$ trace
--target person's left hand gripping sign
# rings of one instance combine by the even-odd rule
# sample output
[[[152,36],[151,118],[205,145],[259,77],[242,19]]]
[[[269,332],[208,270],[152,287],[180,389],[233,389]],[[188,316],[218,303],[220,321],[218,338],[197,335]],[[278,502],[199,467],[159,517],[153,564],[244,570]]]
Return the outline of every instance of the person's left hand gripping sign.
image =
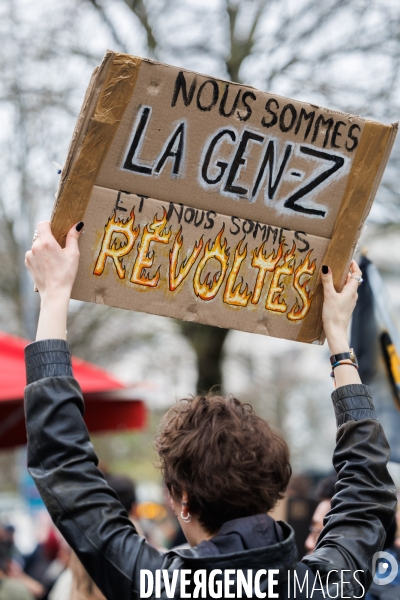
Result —
[[[52,234],[50,224],[47,220],[38,223],[31,249],[25,254],[25,264],[33,277],[36,289],[39,291],[41,299],[41,307],[44,308],[48,305],[46,312],[48,318],[44,319],[39,318],[37,340],[53,338],[66,339],[66,331],[62,324],[63,320],[58,317],[67,310],[73,284],[77,273],[80,255],[78,241],[83,229],[83,222],[79,222],[70,229],[67,235],[65,248],[61,248]],[[49,309],[52,313],[50,320]]]

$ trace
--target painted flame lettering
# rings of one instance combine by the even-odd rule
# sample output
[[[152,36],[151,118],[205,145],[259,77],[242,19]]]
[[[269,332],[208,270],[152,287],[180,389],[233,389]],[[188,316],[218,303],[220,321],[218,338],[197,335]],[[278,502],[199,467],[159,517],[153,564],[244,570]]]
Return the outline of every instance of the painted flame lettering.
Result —
[[[94,270],[94,274],[99,276],[103,273],[108,256],[112,259],[119,278],[124,280],[125,276],[125,269],[122,263],[122,257],[126,256],[132,249],[140,231],[140,226],[133,230],[135,218],[134,211],[132,208],[129,219],[125,222],[117,220],[115,212],[106,225],[100,252]],[[118,245],[118,239],[115,234],[122,234],[126,240],[125,244],[120,240]]]
[[[313,297],[312,297],[307,289],[307,285],[309,284],[311,277],[304,279],[302,284],[300,280],[302,276],[307,274],[311,276],[314,274],[316,267],[316,262],[314,259],[310,264],[310,258],[312,251],[311,249],[304,259],[295,270],[294,275],[293,287],[295,288],[299,295],[304,306],[299,306],[297,299],[295,304],[286,317],[291,321],[298,321],[303,319],[308,313],[310,309]]]
[[[252,266],[257,267],[259,270],[251,301],[253,304],[257,304],[260,298],[261,292],[263,288],[267,272],[273,272],[277,264],[282,257],[283,253],[283,240],[280,244],[276,254],[273,252],[267,256],[264,253],[264,248],[265,242],[263,242],[257,251],[257,248],[253,251]]]
[[[275,312],[285,313],[287,309],[287,305],[281,294],[284,292],[285,286],[281,281],[281,277],[292,275],[294,270],[294,256],[296,248],[295,242],[292,247],[285,255],[283,263],[275,267],[274,274],[268,291],[265,308]]]
[[[243,276],[240,282],[235,286],[236,280],[242,263],[245,259],[247,255],[247,244],[246,244],[242,253],[240,251],[244,239],[240,241],[235,250],[233,266],[229,274],[223,297],[223,301],[227,304],[238,306],[247,306],[252,293],[248,293],[248,287],[247,282],[242,292],[241,289],[243,282]]]
[[[224,230],[224,225],[216,237],[214,242],[211,246],[211,240],[208,241],[203,256],[200,261],[195,272],[193,282],[194,291],[197,296],[204,300],[211,300],[216,296],[223,282],[228,266],[229,254],[226,248],[227,242],[225,237],[223,244],[221,241]],[[213,277],[209,281],[210,273],[207,273],[203,283],[201,281],[201,274],[207,263],[207,262],[213,258],[220,262],[221,269],[215,273]]]
[[[159,266],[155,274],[152,278],[149,271],[146,274],[146,269],[150,269],[153,265],[154,255],[150,248],[151,244],[155,242],[166,244],[168,243],[172,232],[166,230],[167,220],[167,214],[164,207],[162,219],[158,219],[156,214],[152,223],[145,226],[139,247],[137,257],[133,269],[130,281],[140,285],[151,287],[157,287],[160,277],[160,268]]]
[[[177,270],[179,254],[183,244],[182,232],[182,228],[181,226],[177,234],[176,234],[172,248],[170,252],[169,277],[169,289],[174,292],[187,276],[198,257],[203,247],[203,235],[195,245],[192,251],[182,262],[177,275]]]
[[[231,255],[224,232],[224,224],[214,239],[204,242],[203,235],[188,248],[185,255],[181,255],[184,242],[182,225],[172,241],[172,232],[168,224],[166,208],[163,208],[162,218],[158,218],[156,212],[151,223],[145,224],[130,277],[126,278],[128,282],[149,288],[155,288],[159,285],[161,274],[161,265],[150,275],[150,270],[154,265],[156,252],[151,244],[160,243],[165,245],[172,242],[169,254],[169,265],[165,270],[168,280],[162,288],[174,293],[193,271],[192,282],[194,294],[203,301],[210,301],[217,296],[226,278],[222,296],[223,304],[238,307],[254,307],[259,304],[264,289],[266,292],[265,309],[276,314],[286,314],[288,320],[294,323],[302,321],[309,313],[313,299],[313,295],[309,288],[311,280],[316,270],[316,259],[312,260],[313,249],[309,250],[301,263],[296,256],[296,245],[294,241],[291,249],[284,252],[285,240],[281,241],[277,249],[267,253],[265,241],[251,252],[251,261],[247,258],[249,252],[245,237],[235,246],[230,269],[229,259]],[[94,275],[101,276],[110,257],[120,280],[125,280],[125,266],[122,259],[132,252],[140,232],[140,224],[134,230],[135,216],[133,208],[126,222],[116,217],[115,211],[105,226],[100,249],[94,267]],[[289,308],[288,298],[295,295],[294,304]],[[244,280],[241,271],[252,282],[250,286]],[[267,273],[271,273],[271,278],[267,285],[266,280]],[[254,288],[250,291],[253,284],[253,274],[255,279]],[[166,251],[162,254],[165,260]]]

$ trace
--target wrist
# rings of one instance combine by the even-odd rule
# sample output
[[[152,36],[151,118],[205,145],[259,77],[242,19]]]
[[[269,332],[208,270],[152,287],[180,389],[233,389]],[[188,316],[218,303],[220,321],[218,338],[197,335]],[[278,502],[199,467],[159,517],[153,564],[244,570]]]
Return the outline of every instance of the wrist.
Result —
[[[62,290],[57,290],[56,294],[47,292],[42,295],[36,340],[51,339],[66,339],[67,318],[69,301],[69,293],[66,293]]]
[[[61,305],[65,306],[65,304],[69,305],[70,295],[70,290],[58,290],[60,289],[52,291],[48,291],[40,293],[41,301],[41,307],[59,306]]]
[[[331,355],[337,354],[349,351],[349,343],[348,341],[347,332],[343,332],[341,333],[336,333],[335,335],[331,335],[327,334],[327,339],[329,348]]]

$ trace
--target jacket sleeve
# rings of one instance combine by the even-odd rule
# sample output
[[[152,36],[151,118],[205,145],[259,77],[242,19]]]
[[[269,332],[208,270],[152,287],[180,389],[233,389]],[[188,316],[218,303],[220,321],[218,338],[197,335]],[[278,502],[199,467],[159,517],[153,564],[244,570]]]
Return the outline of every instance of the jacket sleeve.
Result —
[[[28,384],[25,393],[25,409],[28,440],[28,468],[54,522],[107,599],[127,599],[140,596],[136,588],[140,566],[148,568],[161,568],[164,555],[150,546],[139,536],[114,492],[108,485],[97,467],[98,462],[83,419],[84,408],[82,394],[78,383],[72,376],[71,358],[68,344],[62,340],[44,340],[28,346],[25,351]]]
[[[341,578],[349,584],[344,584],[342,597],[362,597],[362,588],[357,581],[367,590],[372,582],[372,565],[373,555],[382,549],[385,539],[385,533],[394,518],[397,502],[395,486],[387,470],[387,463],[390,457],[390,449],[382,428],[377,419],[369,388],[359,383],[338,388],[332,395],[338,429],[335,449],[333,456],[333,464],[338,476],[331,508],[324,520],[324,528],[321,533],[314,553],[302,559],[314,572],[326,577],[329,571],[339,570],[336,581],[340,581],[341,571],[346,571]],[[329,578],[329,582],[335,581],[335,574]]]

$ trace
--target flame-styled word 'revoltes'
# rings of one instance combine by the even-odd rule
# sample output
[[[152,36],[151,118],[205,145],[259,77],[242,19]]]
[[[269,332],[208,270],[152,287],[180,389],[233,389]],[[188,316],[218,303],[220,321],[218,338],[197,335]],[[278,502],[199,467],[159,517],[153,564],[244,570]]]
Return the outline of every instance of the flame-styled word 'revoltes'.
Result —
[[[214,300],[222,288],[222,300],[226,305],[244,307],[261,304],[266,310],[279,314],[285,314],[291,323],[303,320],[310,310],[313,297],[308,287],[316,269],[316,260],[311,260],[312,250],[301,261],[294,242],[289,250],[283,238],[277,249],[267,254],[264,242],[251,252],[250,260],[246,260],[248,256],[248,245],[244,237],[232,250],[228,245],[223,226],[216,235],[205,241],[202,235],[183,256],[184,235],[181,227],[174,235],[168,223],[166,209],[160,217],[156,213],[152,221],[144,226],[137,250],[130,277],[126,277],[126,269],[124,261],[133,250],[140,233],[140,225],[134,228],[135,214],[133,209],[126,221],[119,220],[115,215],[106,224],[100,250],[96,259],[93,274],[102,276],[108,259],[112,261],[119,279],[125,279],[133,284],[149,288],[158,288],[162,278],[166,277],[168,292],[174,293],[189,279],[195,296],[204,301]],[[169,251],[169,263],[166,270],[161,263],[157,265],[155,244],[168,245],[172,241],[172,246]],[[294,299],[288,308],[289,290]],[[244,277],[255,280],[245,282]]]

